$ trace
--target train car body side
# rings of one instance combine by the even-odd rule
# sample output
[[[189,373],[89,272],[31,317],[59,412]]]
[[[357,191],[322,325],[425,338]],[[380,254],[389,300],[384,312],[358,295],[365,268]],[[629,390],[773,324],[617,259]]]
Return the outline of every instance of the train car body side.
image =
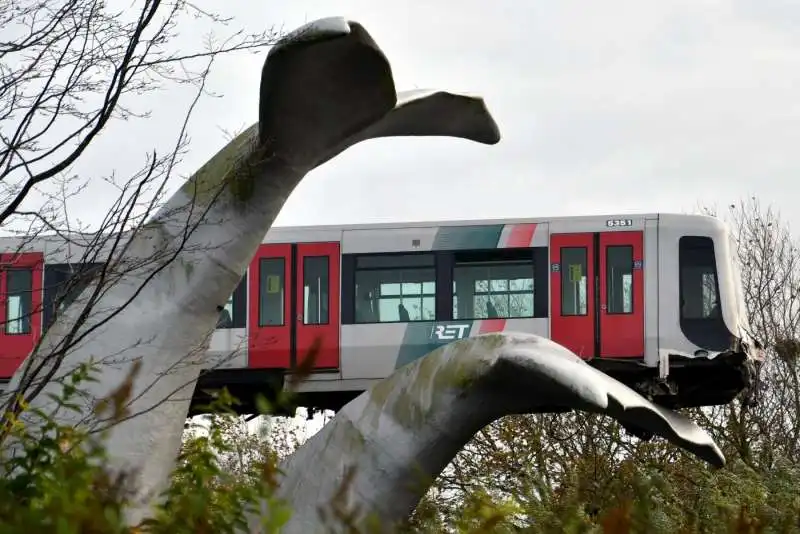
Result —
[[[743,390],[752,389],[754,370],[763,354],[748,336],[747,319],[732,241],[725,225],[715,218],[691,215],[654,214],[647,215],[369,225],[272,229],[228,303],[220,303],[220,320],[209,349],[215,368],[204,374],[197,390],[225,386],[244,399],[243,412],[251,409],[254,394],[285,387],[286,378],[298,365],[309,364],[314,373],[297,386],[300,404],[335,409],[393,371],[450,341],[489,332],[516,331],[544,335],[572,350],[588,362],[664,405],[675,407],[726,403]],[[52,238],[0,256],[0,295],[6,323],[0,342],[0,380],[13,372],[57,314],[84,285],[74,278],[91,273]],[[319,343],[313,362],[305,362],[314,343]],[[18,273],[29,268],[30,280]]]

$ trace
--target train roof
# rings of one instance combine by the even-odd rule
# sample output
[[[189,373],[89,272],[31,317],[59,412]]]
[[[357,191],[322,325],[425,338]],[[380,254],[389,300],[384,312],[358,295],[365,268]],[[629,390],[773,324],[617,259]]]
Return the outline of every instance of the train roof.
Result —
[[[289,230],[293,231],[306,230],[358,230],[404,228],[426,227],[461,226],[510,224],[524,224],[545,223],[567,221],[584,221],[588,222],[630,218],[645,219],[659,219],[665,217],[689,220],[706,219],[715,219],[715,217],[701,214],[683,214],[668,212],[654,212],[640,213],[615,213],[592,215],[569,216],[517,217],[469,219],[455,219],[400,221],[343,224],[274,226],[271,230]]]
[[[349,231],[382,230],[417,228],[435,228],[461,226],[481,226],[515,224],[564,223],[574,222],[581,223],[604,222],[611,219],[659,220],[661,224],[677,223],[682,224],[694,224],[701,221],[721,223],[716,217],[700,214],[684,214],[665,212],[651,212],[649,213],[614,213],[594,215],[544,217],[528,217],[457,219],[402,221],[296,226],[273,226],[264,238],[263,242],[290,241],[295,240],[307,233],[315,233],[321,238],[326,238],[338,233]],[[42,251],[56,247],[66,242],[68,236],[75,246],[90,246],[90,242],[98,238],[94,233],[74,232],[67,235],[43,232],[33,238],[18,236],[0,236],[0,252]]]

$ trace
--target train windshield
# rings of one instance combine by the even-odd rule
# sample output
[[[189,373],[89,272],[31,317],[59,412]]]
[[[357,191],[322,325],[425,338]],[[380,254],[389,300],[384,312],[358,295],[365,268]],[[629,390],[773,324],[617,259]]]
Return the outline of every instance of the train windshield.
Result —
[[[721,351],[729,347],[729,333],[722,317],[718,277],[714,246],[712,238],[696,236],[683,236],[679,243],[680,281],[680,325],[688,340],[706,350]]]

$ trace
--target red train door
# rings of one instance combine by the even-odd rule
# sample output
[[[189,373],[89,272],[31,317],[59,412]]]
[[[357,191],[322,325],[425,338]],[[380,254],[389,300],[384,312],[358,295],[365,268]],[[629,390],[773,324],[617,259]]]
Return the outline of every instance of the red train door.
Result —
[[[291,362],[292,334],[293,318],[291,314],[292,294],[291,276],[292,244],[265,244],[260,246],[251,263],[248,275],[249,296],[248,313],[248,353],[249,367],[258,368],[288,368]]]
[[[43,257],[42,253],[21,253],[19,254],[0,254],[0,378],[10,378],[17,369],[34,348],[41,334]]]
[[[319,338],[321,342],[320,349],[314,361],[314,368],[339,368],[339,297],[340,293],[339,282],[339,242],[331,243],[306,243],[297,245],[296,264],[297,279],[296,290],[297,316],[296,339],[296,360],[299,365],[307,356],[315,340]]]
[[[600,305],[599,324],[600,356],[616,358],[623,357],[642,357],[644,353],[644,287],[643,264],[643,236],[641,231],[618,231],[601,233],[599,237],[599,295]]]
[[[276,244],[261,245],[250,266],[248,284],[249,301],[248,326],[249,368],[276,368],[289,369],[304,361],[316,339],[321,340],[320,350],[314,361],[314,369],[339,368],[339,335],[340,269],[339,242],[329,243]]]
[[[583,358],[589,358],[595,355],[595,286],[593,233],[581,233],[579,234],[552,234],[550,241],[551,283],[551,305],[550,336],[552,340],[564,346]]]

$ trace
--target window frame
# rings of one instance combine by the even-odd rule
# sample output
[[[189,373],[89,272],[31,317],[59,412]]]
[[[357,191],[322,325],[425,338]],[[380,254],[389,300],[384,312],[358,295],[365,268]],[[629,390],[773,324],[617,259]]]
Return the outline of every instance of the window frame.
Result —
[[[85,290],[106,267],[105,263],[101,262],[77,263],[67,262],[63,263],[45,263],[43,272],[42,311],[42,332],[46,332],[56,321],[60,312],[56,306],[57,302],[67,307],[72,305],[81,292]],[[70,293],[65,293],[65,288],[69,286]]]
[[[711,237],[703,236],[681,236],[679,240],[678,269],[679,273],[678,280],[678,297],[679,319],[681,322],[686,321],[715,321],[722,320],[722,308],[716,252],[714,241]],[[719,308],[719,316],[695,317],[685,315],[685,310],[683,305],[684,293],[684,269],[688,266],[698,266],[697,262],[685,265],[684,259],[684,255],[690,251],[696,250],[701,247],[697,245],[683,245],[690,240],[696,241],[698,243],[703,242],[710,245],[707,249],[713,260],[713,272],[703,274],[712,274],[714,278],[714,294]]]
[[[723,351],[729,348],[731,333],[726,325],[723,315],[719,278],[718,261],[716,244],[712,238],[708,236],[689,235],[680,237],[678,241],[678,285],[676,297],[680,329],[688,341],[704,350]],[[684,266],[696,266],[698,262],[687,262],[686,255],[704,246],[713,259],[714,288],[721,312],[715,316],[703,317],[693,317],[685,315],[683,303],[684,273]]]
[[[331,293],[330,289],[331,285],[330,280],[331,264],[331,259],[329,255],[323,254],[303,256],[301,265],[303,277],[302,283],[303,291],[303,299],[302,303],[303,311],[303,320],[302,322],[304,326],[322,326],[330,324],[331,308]],[[320,260],[322,258],[325,262],[323,271],[327,281],[326,295],[325,321],[310,323],[308,321],[308,315],[306,312],[306,298],[305,291],[306,287],[307,263],[310,260]]]
[[[258,328],[283,327],[287,325],[287,314],[291,312],[286,309],[286,293],[292,289],[287,286],[286,266],[288,260],[283,257],[263,257],[259,259],[257,266],[258,267],[257,280],[257,290],[258,301],[257,305],[258,313]],[[283,291],[281,297],[281,308],[282,306],[281,322],[274,324],[264,324],[262,315],[263,309],[262,298],[264,294],[262,291],[263,276],[262,278],[262,269],[264,262],[269,262],[271,261],[280,262],[281,268],[281,276]]]
[[[347,274],[352,277],[352,289],[345,297],[350,300],[348,305],[352,307],[352,314],[349,318],[353,321],[342,321],[342,324],[364,325],[375,324],[410,324],[432,322],[437,320],[437,297],[439,289],[439,282],[437,278],[437,267],[439,259],[435,251],[404,251],[400,252],[380,253],[364,253],[348,255],[350,259],[352,272]],[[360,321],[357,312],[357,298],[356,291],[359,272],[396,272],[410,270],[430,270],[433,278],[429,281],[421,282],[421,293],[413,295],[409,295],[405,298],[419,298],[421,305],[423,300],[429,298],[433,300],[434,308],[434,317],[430,319],[425,318],[393,321]],[[429,259],[429,264],[422,264],[401,266],[389,265],[379,265],[360,267],[358,262],[368,259],[390,259],[403,257]],[[434,289],[432,293],[424,293],[424,283],[434,282]],[[400,294],[386,297],[386,299],[403,299],[402,282],[400,284],[401,290]],[[384,298],[380,295],[376,300],[379,304]]]
[[[220,324],[221,314],[221,310],[218,316],[217,323],[215,327],[216,330],[229,330],[246,328],[247,324],[247,290],[249,273],[246,271],[244,275],[222,307],[229,311],[231,322],[229,326]]]
[[[550,292],[551,288],[550,267],[550,247],[545,245],[540,246],[478,249],[412,250],[370,253],[342,253],[341,258],[341,325],[391,324],[415,324],[453,321],[453,268],[456,257],[460,260],[473,257],[485,260],[487,253],[493,258],[525,259],[532,261],[534,272],[533,284],[534,288],[533,315],[525,319],[547,319],[550,315]],[[357,268],[359,259],[368,258],[381,258],[385,265],[376,269],[397,270],[396,266],[391,265],[393,258],[411,256],[429,257],[416,262],[419,268],[434,268],[435,309],[433,318],[406,322],[402,321],[360,322],[356,321],[356,277],[358,271],[372,270],[372,266]],[[425,297],[434,296],[424,293]]]
[[[29,336],[33,333],[34,325],[35,306],[33,295],[35,284],[36,269],[31,266],[14,266],[10,267],[3,267],[2,271],[3,283],[3,295],[2,293],[4,314],[3,321],[3,334],[6,336]],[[21,295],[27,295],[28,305],[28,309],[27,314],[23,312],[19,318],[9,320],[10,296],[16,296],[19,292],[11,293],[9,289],[9,282],[10,274],[15,272],[24,272],[28,273],[30,282],[28,288],[21,291]],[[10,324],[21,323],[26,327],[21,331],[15,332],[9,331]]]
[[[449,275],[452,286],[452,293],[450,301],[451,319],[459,321],[469,321],[503,319],[507,320],[514,319],[530,319],[537,318],[536,307],[537,297],[537,268],[532,246],[523,248],[487,249],[479,250],[457,251],[453,253],[453,259]],[[484,265],[488,267],[501,267],[516,264],[530,266],[532,287],[530,291],[524,290],[510,291],[510,279],[506,279],[509,289],[498,292],[491,291],[491,281],[500,279],[487,279],[489,286],[487,292],[478,292],[473,290],[473,296],[481,295],[490,298],[494,294],[508,296],[509,300],[514,295],[531,295],[531,310],[530,315],[524,315],[492,318],[486,317],[474,317],[474,313],[468,317],[456,317],[456,273],[458,268]]]
[[[636,310],[635,291],[634,270],[633,266],[634,262],[635,250],[634,246],[629,244],[614,244],[605,246],[605,272],[606,276],[605,285],[606,314],[617,316],[634,315]],[[610,279],[611,275],[610,262],[610,249],[628,249],[630,256],[630,274],[631,278],[630,297],[630,311],[611,311],[611,305],[612,300]]]
[[[559,275],[560,291],[559,297],[561,305],[560,308],[560,317],[585,317],[589,316],[590,304],[592,300],[590,297],[590,283],[589,270],[590,248],[586,246],[563,246],[559,248],[559,262],[560,270]],[[565,309],[564,302],[568,301],[564,295],[565,288],[569,281],[565,282],[565,273],[569,270],[565,269],[564,258],[564,250],[582,250],[584,255],[583,264],[585,268],[585,284],[586,304],[584,313],[565,313]],[[591,283],[595,283],[592,279]]]

